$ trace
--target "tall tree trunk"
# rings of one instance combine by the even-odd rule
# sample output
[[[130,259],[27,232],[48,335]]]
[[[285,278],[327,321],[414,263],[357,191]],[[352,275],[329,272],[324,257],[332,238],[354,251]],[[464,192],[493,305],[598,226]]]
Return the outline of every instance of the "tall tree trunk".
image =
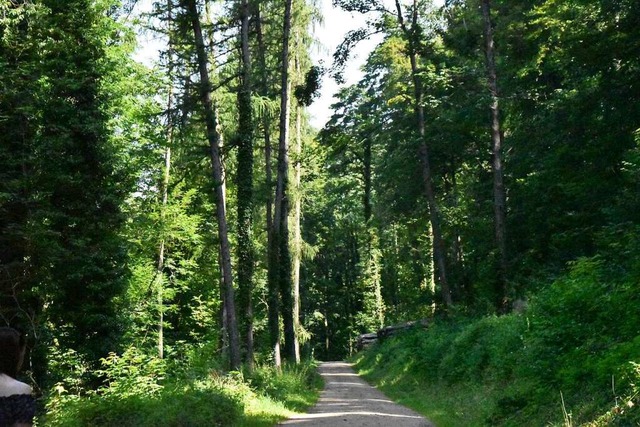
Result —
[[[364,135],[363,140],[363,179],[364,183],[363,202],[363,209],[366,234],[365,254],[363,256],[367,258],[367,265],[364,273],[367,290],[371,289],[373,293],[373,311],[376,319],[378,328],[384,327],[384,315],[385,309],[382,294],[382,287],[380,269],[380,259],[379,240],[375,229],[370,222],[372,214],[372,205],[371,201],[372,185],[372,139],[370,135]]]
[[[433,234],[433,257],[438,269],[438,277],[444,303],[448,308],[453,305],[446,272],[446,253],[440,225],[440,214],[433,187],[431,169],[428,146],[426,140],[426,127],[423,103],[422,85],[420,81],[415,43],[415,37],[417,25],[417,2],[414,0],[412,15],[413,20],[411,30],[406,25],[402,14],[402,10],[399,0],[395,0],[398,21],[408,41],[412,80],[414,84],[414,96],[415,108],[420,139],[419,156],[421,160],[423,180],[429,209],[430,220]]]
[[[228,313],[227,295],[225,283],[224,265],[221,251],[218,252],[218,262],[220,277],[221,312],[221,316],[222,320],[221,337],[222,352],[223,358],[230,357],[230,333]],[[223,166],[221,169],[222,174],[220,187],[221,195],[221,205],[226,213],[227,209],[226,200],[226,172]],[[218,139],[219,152],[223,152],[225,144],[220,125],[216,127]],[[218,116],[218,109],[217,105],[214,105],[214,112],[216,119]],[[240,352],[240,344],[238,340],[238,352]],[[208,9],[206,14],[209,14]],[[207,7],[209,4],[207,1]]]
[[[491,17],[490,0],[482,0],[482,13],[484,24],[484,30],[486,65],[489,89],[491,94],[491,103],[490,107],[491,113],[492,159],[494,207],[494,221],[495,237],[499,259],[498,273],[496,291],[496,305],[499,311],[505,311],[507,307],[507,279],[508,265],[506,243],[506,197],[504,179],[502,153],[503,138],[501,130],[499,100],[496,65],[495,60],[495,50]]]
[[[289,360],[293,360],[295,356],[295,332],[293,318],[292,283],[292,269],[289,242],[288,216],[289,212],[289,159],[288,155],[289,145],[290,94],[289,67],[289,44],[291,28],[291,18],[292,0],[286,0],[283,28],[281,71],[281,104],[279,126],[279,145],[274,220],[273,245],[272,249],[277,251],[277,280],[282,304],[282,313],[284,328],[284,357]]]
[[[217,118],[211,95],[209,73],[207,67],[207,58],[203,38],[199,14],[195,0],[184,0],[192,26],[200,76],[200,95],[203,106],[212,163],[212,171],[215,188],[217,224],[220,247],[220,255],[224,292],[229,341],[230,361],[230,369],[237,369],[241,364],[240,355],[239,336],[236,315],[231,265],[231,256],[228,235],[228,229],[226,217],[225,197],[222,185],[224,179],[223,174],[217,127]]]
[[[364,184],[364,194],[363,199],[365,224],[368,228],[372,213],[371,197],[372,183],[371,175],[372,167],[372,142],[370,136],[366,135],[364,138],[363,172]]]
[[[158,281],[158,290],[157,301],[159,313],[158,318],[158,356],[161,360],[164,356],[164,300],[163,273],[165,261],[165,251],[166,237],[165,233],[166,225],[166,211],[168,203],[168,189],[170,180],[171,158],[171,145],[173,141],[173,133],[174,129],[172,116],[173,100],[174,92],[173,73],[174,47],[172,29],[174,20],[173,13],[173,0],[167,0],[168,44],[168,49],[167,53],[169,57],[168,62],[169,91],[167,102],[166,124],[167,134],[167,145],[164,156],[164,165],[163,178],[161,188],[162,195],[160,220],[162,225],[162,232],[158,252],[158,257],[156,269],[156,278]]]
[[[294,230],[293,245],[294,251],[293,255],[294,259],[293,266],[293,318],[295,334],[294,341],[295,359],[296,363],[300,363],[300,347],[297,333],[300,329],[300,275],[302,242],[301,231],[301,203],[302,199],[301,182],[302,137],[301,133],[302,107],[298,105],[296,108],[296,145],[295,155],[296,155],[294,171],[295,175],[295,188],[294,223]],[[300,70],[298,61],[296,61],[298,74]]]
[[[165,159],[163,178],[161,189],[162,193],[161,216],[161,222],[162,226],[161,237],[158,250],[158,257],[156,274],[156,278],[158,289],[157,299],[158,309],[158,356],[161,360],[164,356],[164,307],[163,294],[164,288],[163,284],[165,252],[165,232],[166,210],[168,202],[168,187],[170,178],[171,158],[171,148],[168,146],[165,150],[164,161]],[[173,128],[169,117],[168,132],[168,140],[172,141]],[[171,101],[169,101],[169,111],[171,108]],[[171,99],[171,92],[169,96]]]
[[[432,251],[431,255],[428,260],[428,270],[426,279],[427,281],[427,287],[431,295],[432,300],[430,310],[431,308],[431,315],[435,314],[437,306],[436,301],[436,271],[433,253],[434,244],[434,240],[433,227],[431,222],[429,222],[428,231],[428,239]]]
[[[278,255],[274,241],[273,210],[273,201],[271,195],[271,190],[273,185],[272,170],[272,154],[270,121],[266,115],[263,119],[263,128],[265,144],[265,177],[267,192],[266,207],[268,266],[268,326],[271,346],[273,354],[274,365],[279,368],[281,364],[279,323],[280,301],[277,276]],[[266,60],[266,46],[264,42],[262,27],[262,18],[260,8],[260,2],[255,7],[256,36],[258,44],[258,51],[261,74],[261,96],[269,96],[268,72]]]
[[[238,277],[239,303],[244,312],[242,322],[246,335],[246,362],[251,370],[253,366],[254,353],[253,342],[253,303],[252,299],[254,259],[252,237],[253,181],[253,120],[251,100],[251,88],[252,84],[251,67],[251,61],[249,49],[249,0],[240,0],[241,18],[241,86],[237,95],[239,117],[238,126],[238,145],[237,184],[238,200],[237,204],[238,242],[237,252],[238,260]]]

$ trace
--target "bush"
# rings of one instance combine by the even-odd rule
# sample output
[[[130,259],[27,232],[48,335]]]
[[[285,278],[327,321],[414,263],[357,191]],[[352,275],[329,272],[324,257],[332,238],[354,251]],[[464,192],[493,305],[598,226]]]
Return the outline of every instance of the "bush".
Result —
[[[102,369],[94,373],[104,380],[104,386],[95,391],[90,391],[83,394],[69,394],[62,385],[55,389],[47,405],[46,424],[54,426],[151,426],[164,425],[168,426],[231,425],[237,423],[243,412],[243,394],[250,392],[248,387],[234,380],[215,375],[201,377],[199,381],[184,377],[165,378],[169,370],[166,361],[146,354],[135,347],[130,347],[121,355],[111,354],[102,360]]]
[[[268,397],[276,401],[282,402],[291,409],[300,409],[309,405],[309,394],[310,390],[316,390],[322,387],[322,381],[317,372],[315,363],[308,362],[297,365],[284,365],[281,372],[270,366],[260,366],[255,368],[253,372],[247,374],[247,379],[251,387],[258,393]]]
[[[612,376],[620,375],[619,368],[640,354],[637,326],[640,322],[640,314],[637,309],[639,302],[636,280],[630,280],[624,268],[601,257],[579,259],[571,265],[569,273],[539,294],[533,301],[530,317],[531,328],[527,343],[530,352],[528,365],[531,369],[528,375],[539,377],[549,384],[562,389],[583,389],[587,383],[597,389],[609,389]]]
[[[97,396],[65,402],[64,410],[54,417],[50,416],[46,418],[46,425],[57,426],[121,426],[125,427],[144,426],[228,426],[236,424],[242,415],[243,409],[242,403],[237,396],[233,396],[221,389],[214,387],[203,389],[181,389],[165,390],[153,396],[130,394],[126,397],[113,395],[105,396]]]
[[[46,425],[71,427],[80,426],[204,426],[269,425],[278,422],[288,414],[287,409],[302,410],[314,403],[321,383],[314,364],[309,363],[293,366],[285,366],[281,373],[272,367],[260,367],[246,377],[243,372],[224,373],[218,369],[220,362],[205,355],[204,346],[189,346],[181,352],[182,359],[167,361],[148,355],[133,346],[120,355],[112,354],[102,360],[102,369],[93,373],[103,379],[104,385],[97,390],[81,393],[69,392],[61,382],[52,392],[48,399],[46,416],[38,420]]]
[[[523,337],[526,327],[526,322],[519,314],[499,317],[492,316],[481,319],[468,325],[456,336],[447,352],[442,358],[440,366],[441,376],[451,382],[488,380],[505,381],[510,379],[522,357],[523,345]]]
[[[637,367],[640,362],[640,285],[640,262],[637,258],[637,239],[618,238],[608,251],[602,251],[600,256],[579,259],[570,264],[566,273],[531,297],[528,310],[522,315],[490,316],[478,319],[461,318],[435,322],[428,330],[408,332],[375,346],[359,359],[359,367],[392,393],[396,390],[448,390],[450,394],[463,395],[470,389],[480,390],[484,395],[471,410],[479,416],[459,419],[459,423],[476,422],[493,425],[546,424],[562,421],[561,392],[567,409],[576,423],[595,420],[592,425],[636,425],[639,418],[640,371]],[[452,406],[450,396],[444,391],[442,396],[428,396],[446,406],[432,410],[439,413],[460,411],[458,407]]]

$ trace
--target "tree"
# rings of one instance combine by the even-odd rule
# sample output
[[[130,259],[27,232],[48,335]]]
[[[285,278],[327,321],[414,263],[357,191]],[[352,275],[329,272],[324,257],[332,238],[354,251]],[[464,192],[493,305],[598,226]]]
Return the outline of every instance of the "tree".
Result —
[[[244,311],[243,322],[245,330],[246,360],[249,366],[253,366],[254,353],[253,334],[253,303],[252,299],[253,285],[254,255],[252,231],[253,189],[253,154],[254,123],[252,111],[252,75],[249,36],[250,5],[248,0],[241,0],[238,5],[241,27],[240,37],[241,55],[241,76],[240,87],[237,94],[238,110],[238,134],[237,143],[238,149],[237,178],[237,206],[238,240],[237,252],[238,262],[238,281],[240,306]]]
[[[289,244],[289,228],[288,224],[289,204],[289,147],[290,97],[289,62],[289,44],[291,28],[291,18],[292,0],[286,0],[283,24],[281,67],[281,86],[277,175],[272,241],[269,267],[270,271],[270,281],[277,283],[280,295],[285,338],[284,357],[292,361],[295,356],[295,331],[293,317],[292,284],[292,268]]]
[[[0,221],[2,230],[1,281],[9,290],[9,304],[0,303],[3,318],[31,331],[35,376],[38,381],[55,381],[61,372],[48,372],[47,363],[55,361],[56,354],[76,354],[81,363],[93,368],[109,352],[119,349],[125,325],[121,303],[129,273],[127,265],[127,244],[123,235],[125,220],[122,208],[134,182],[124,135],[129,135],[129,129],[120,126],[126,113],[124,101],[133,64],[129,56],[133,49],[127,29],[122,26],[113,2],[72,1],[68,2],[42,1],[38,2],[10,2],[3,5],[1,65],[3,78],[16,79],[2,96],[2,132],[14,141],[3,141],[3,181]],[[96,380],[92,373],[78,379],[80,383]]]
[[[429,206],[429,213],[433,236],[433,254],[435,262],[438,267],[438,276],[444,303],[448,307],[453,305],[446,272],[445,248],[440,223],[440,215],[433,188],[431,165],[428,147],[426,141],[426,127],[423,103],[423,93],[419,74],[417,53],[418,45],[421,42],[419,38],[422,32],[418,24],[418,2],[414,0],[411,12],[411,27],[406,25],[399,0],[395,0],[397,19],[407,41],[408,53],[411,65],[411,72],[414,89],[414,102],[418,129],[421,140],[419,152],[422,163],[424,187]]]
[[[268,324],[271,349],[275,366],[281,366],[280,335],[280,301],[276,270],[277,256],[277,246],[274,240],[274,226],[272,188],[273,188],[272,169],[271,127],[267,116],[265,115],[262,122],[263,130],[265,161],[265,185],[267,194],[265,199],[267,235],[268,303]],[[255,8],[256,35],[257,39],[260,75],[260,84],[261,94],[264,98],[270,94],[267,61],[266,56],[267,52],[262,23],[261,3],[258,3]]]
[[[43,271],[39,271],[36,253],[44,249],[37,245],[39,235],[45,234],[46,230],[37,226],[33,220],[35,200],[33,195],[35,159],[33,153],[38,127],[34,121],[38,114],[37,95],[39,88],[36,84],[40,75],[35,56],[38,40],[35,35],[37,23],[42,19],[35,6],[24,2],[1,4],[0,33],[0,83],[3,89],[0,98],[1,117],[0,122],[0,317],[8,324],[26,327],[41,308],[37,300],[27,303],[31,290],[35,288]]]
[[[231,264],[231,253],[229,243],[226,215],[226,209],[222,184],[224,179],[220,154],[219,137],[217,129],[217,119],[210,91],[210,82],[208,68],[208,62],[201,27],[199,14],[195,0],[186,0],[182,3],[186,8],[188,16],[191,22],[198,63],[198,67],[200,78],[200,95],[206,123],[207,136],[210,146],[210,151],[212,166],[212,175],[215,187],[216,201],[216,216],[218,228],[220,259],[223,281],[224,302],[228,332],[230,351],[230,363],[231,369],[237,369],[241,362],[239,337],[235,306],[235,302]]]
[[[496,306],[501,312],[506,309],[508,294],[507,284],[508,262],[508,257],[506,243],[506,194],[504,180],[502,147],[503,143],[503,134],[501,130],[498,84],[495,56],[495,50],[492,25],[490,0],[482,0],[481,8],[484,26],[486,65],[489,90],[491,94],[491,123],[492,157],[493,183],[495,239],[497,247],[499,260],[496,295]]]
[[[433,184],[432,169],[427,138],[424,108],[424,96],[418,63],[421,43],[424,36],[423,31],[419,24],[418,2],[414,0],[411,10],[411,24],[407,26],[400,0],[395,0],[395,17],[397,24],[407,44],[406,53],[411,65],[411,72],[413,87],[413,102],[419,139],[418,153],[422,166],[422,177],[425,194],[429,207],[429,215],[433,237],[433,255],[438,273],[438,279],[444,304],[449,308],[453,303],[447,277],[446,251],[441,228],[440,214]],[[356,0],[335,1],[346,10],[362,12],[376,11],[381,14],[380,21],[374,26],[378,28],[384,28],[388,26],[385,20],[390,14],[380,2],[363,2]],[[368,32],[364,30],[351,32],[339,47],[334,55],[338,69],[344,66],[351,46],[368,36]]]

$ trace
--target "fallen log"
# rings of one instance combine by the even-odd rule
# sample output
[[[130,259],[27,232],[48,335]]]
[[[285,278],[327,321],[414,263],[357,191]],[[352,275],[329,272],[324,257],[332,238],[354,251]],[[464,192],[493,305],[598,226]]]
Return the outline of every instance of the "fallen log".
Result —
[[[375,343],[379,340],[382,340],[398,333],[415,327],[424,328],[428,327],[430,323],[430,319],[424,319],[407,322],[400,324],[387,326],[381,329],[376,332],[359,335],[356,342],[356,348],[360,350],[364,349]]]
[[[357,339],[356,346],[357,349],[360,350],[364,349],[377,342],[378,338],[378,336],[376,332],[372,333],[363,334],[359,335]]]
[[[420,327],[425,328],[429,326],[430,320],[428,319],[420,319],[422,320],[411,321],[400,324],[395,325],[387,326],[381,329],[377,333],[378,339],[383,339],[394,335],[402,331],[415,327]]]

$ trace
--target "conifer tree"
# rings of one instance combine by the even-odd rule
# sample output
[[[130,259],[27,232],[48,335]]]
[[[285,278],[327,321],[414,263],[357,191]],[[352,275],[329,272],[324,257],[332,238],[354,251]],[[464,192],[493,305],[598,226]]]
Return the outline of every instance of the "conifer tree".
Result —
[[[224,177],[220,149],[220,139],[217,128],[218,122],[216,111],[211,96],[211,88],[208,67],[208,62],[199,14],[195,0],[184,0],[183,4],[190,22],[197,57],[200,80],[199,92],[206,123],[207,139],[209,141],[212,166],[212,176],[215,188],[216,210],[220,256],[220,266],[222,273],[225,315],[228,331],[230,365],[231,369],[237,369],[241,364],[239,335],[236,315],[235,294],[233,284],[233,274],[231,266],[231,255],[226,214],[225,198],[223,185]]]

